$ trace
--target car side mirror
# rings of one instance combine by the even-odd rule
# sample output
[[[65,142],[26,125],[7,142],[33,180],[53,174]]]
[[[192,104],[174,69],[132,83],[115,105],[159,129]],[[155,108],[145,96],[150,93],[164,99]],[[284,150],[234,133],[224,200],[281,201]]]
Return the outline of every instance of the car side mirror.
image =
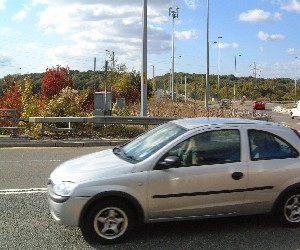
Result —
[[[172,168],[177,168],[181,166],[181,162],[179,157],[177,156],[168,156],[163,160],[158,162],[158,163],[155,169],[158,170],[162,170]]]

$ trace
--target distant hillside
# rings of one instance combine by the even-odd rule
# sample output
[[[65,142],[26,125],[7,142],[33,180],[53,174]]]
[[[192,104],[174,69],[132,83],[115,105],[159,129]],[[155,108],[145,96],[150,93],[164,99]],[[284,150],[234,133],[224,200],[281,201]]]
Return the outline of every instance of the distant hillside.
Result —
[[[249,77],[236,77],[233,75],[221,75],[219,87],[220,93],[220,98],[233,98],[234,94],[234,87],[236,94],[236,98],[240,98],[245,95],[249,99],[261,99],[283,101],[291,101],[296,99],[300,99],[300,91],[295,90],[295,80],[286,78],[268,79]],[[185,76],[187,80],[187,93],[190,98],[203,99],[205,94],[206,82],[206,78],[205,74],[187,74],[179,71],[175,76],[174,90],[179,94],[184,94],[185,90]],[[74,85],[76,89],[84,89],[92,87],[95,83],[98,86],[104,86],[105,76],[104,71],[99,71],[95,72],[91,70],[85,72],[81,72],[77,70],[70,70],[70,75],[74,81]],[[155,76],[154,83],[152,78],[148,79],[148,84],[155,88],[170,91],[170,74],[166,74],[161,76]],[[41,87],[43,77],[45,73],[32,73],[29,75],[33,78],[34,93],[38,93]],[[216,97],[218,92],[218,79],[216,75],[210,75],[209,79],[210,89],[209,93],[211,97]],[[26,75],[19,75],[13,75],[13,76],[19,84],[24,83],[23,79]],[[2,93],[4,86],[3,79],[0,79],[0,93]],[[108,72],[108,81],[110,80],[109,76],[110,72]]]

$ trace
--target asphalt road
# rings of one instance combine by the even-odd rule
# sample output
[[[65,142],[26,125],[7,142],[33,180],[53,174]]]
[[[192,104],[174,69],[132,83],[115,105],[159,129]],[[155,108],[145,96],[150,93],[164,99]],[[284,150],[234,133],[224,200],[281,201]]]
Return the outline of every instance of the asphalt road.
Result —
[[[274,112],[272,111],[274,107],[279,106],[279,104],[273,103],[267,103],[266,106],[266,110],[257,110],[256,113],[264,115],[268,115],[271,119],[271,121],[282,124],[283,125],[291,127],[299,131],[300,131],[300,117],[293,119],[291,119],[290,115],[285,113],[280,113]],[[239,103],[234,104],[234,108],[236,108],[242,110],[246,110],[250,112],[252,112],[253,111],[252,106],[252,102],[248,102],[243,106],[239,105]]]
[[[252,216],[232,218],[169,223],[161,223],[146,225],[138,229],[128,241],[121,244],[109,246],[90,246],[83,238],[79,229],[60,225],[54,222],[51,217],[48,208],[46,190],[47,178],[52,170],[63,161],[80,155],[97,151],[99,148],[92,147],[80,148],[0,148],[0,249],[74,249],[182,249],[284,249],[300,249],[300,228],[282,228],[268,216]],[[275,119],[281,119],[281,122],[291,122],[297,127],[300,120],[292,120],[287,116],[279,116]]]

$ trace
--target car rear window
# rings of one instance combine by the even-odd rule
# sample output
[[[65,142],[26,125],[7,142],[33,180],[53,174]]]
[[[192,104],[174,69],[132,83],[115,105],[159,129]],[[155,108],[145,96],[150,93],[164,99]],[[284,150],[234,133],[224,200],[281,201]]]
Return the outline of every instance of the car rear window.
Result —
[[[271,133],[264,131],[256,130],[248,130],[249,141],[250,149],[251,160],[255,161],[260,160],[282,159],[289,158],[294,158],[299,157],[299,152],[291,145],[287,141],[280,137]]]

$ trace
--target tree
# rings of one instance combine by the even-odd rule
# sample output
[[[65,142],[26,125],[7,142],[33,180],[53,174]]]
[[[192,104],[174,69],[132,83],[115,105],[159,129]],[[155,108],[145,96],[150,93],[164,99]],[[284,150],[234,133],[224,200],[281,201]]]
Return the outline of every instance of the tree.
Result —
[[[55,97],[50,100],[46,109],[44,116],[55,116],[60,117],[75,116],[73,117],[80,116],[85,116],[84,107],[83,109],[83,104],[86,99],[88,95],[88,90],[82,90],[82,91],[71,89],[70,87],[66,87],[59,92],[59,94],[55,95]]]
[[[12,109],[22,109],[21,94],[21,93],[20,89],[15,80],[12,76],[8,76],[4,78],[4,81],[5,89],[3,89],[3,95],[0,101],[0,106],[1,108]]]
[[[69,75],[68,69],[65,68],[58,65],[56,68],[52,67],[53,68],[47,68],[46,71],[45,75],[42,80],[42,83],[41,92],[44,97],[49,100],[55,95],[59,93],[63,88],[67,87],[72,88],[74,87],[73,80]]]
[[[23,90],[22,91],[22,95],[21,99],[22,101],[23,111],[21,116],[26,119],[30,117],[39,116],[39,109],[37,105],[37,99],[35,95],[33,93],[33,83],[32,78],[28,76],[24,79],[25,81],[25,85]],[[30,133],[31,132],[36,128],[36,124],[32,123],[23,123],[22,125],[26,127],[26,133]]]
[[[134,71],[133,72],[127,73],[122,73],[119,78],[118,78],[114,87],[114,88],[120,97],[124,97],[127,103],[139,102],[140,101],[141,91],[141,81],[140,74]]]
[[[5,86],[2,91],[3,92],[0,96],[0,108],[3,109],[17,109],[16,114],[19,117],[21,113],[22,106],[21,97],[21,93],[20,89],[15,80],[12,76],[9,76],[4,78],[4,84]],[[12,113],[8,111],[1,111],[1,116],[5,117],[5,116],[9,117],[13,114]],[[0,126],[11,126],[11,121],[0,121]]]

